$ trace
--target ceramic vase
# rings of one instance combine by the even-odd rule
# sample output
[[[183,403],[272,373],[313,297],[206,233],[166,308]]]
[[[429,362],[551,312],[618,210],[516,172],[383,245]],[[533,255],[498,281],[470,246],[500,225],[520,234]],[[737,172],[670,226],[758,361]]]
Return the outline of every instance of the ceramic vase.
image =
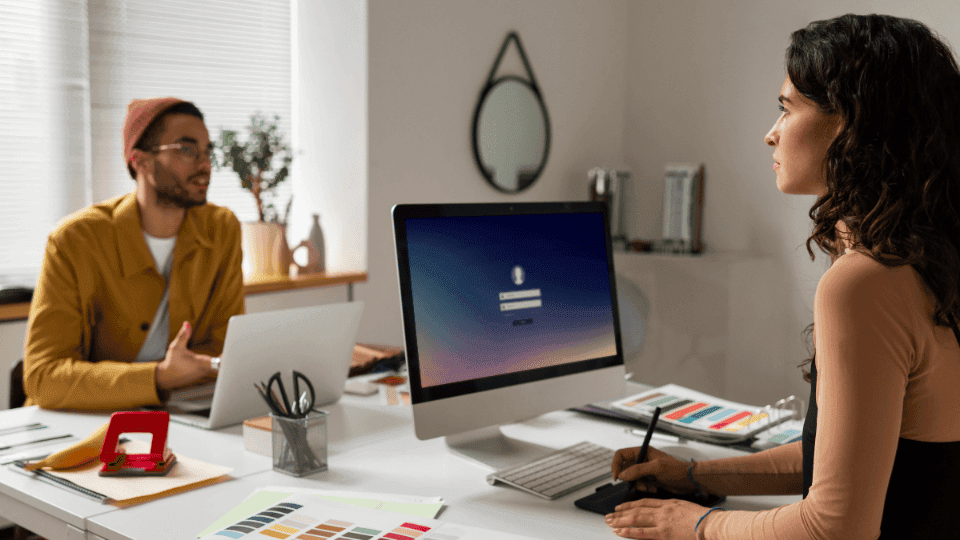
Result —
[[[326,268],[325,261],[325,240],[319,221],[319,214],[313,213],[313,222],[308,239],[312,241],[318,253],[318,259],[316,263],[317,271],[324,272]]]
[[[277,223],[251,222],[243,222],[242,227],[243,272],[246,279],[252,281],[288,277],[292,260],[291,252],[287,243],[285,228]]]

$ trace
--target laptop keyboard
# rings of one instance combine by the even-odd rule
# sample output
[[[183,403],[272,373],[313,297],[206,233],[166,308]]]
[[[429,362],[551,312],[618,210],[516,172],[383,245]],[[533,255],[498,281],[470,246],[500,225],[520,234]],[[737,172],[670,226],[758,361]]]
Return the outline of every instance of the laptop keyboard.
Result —
[[[583,442],[551,453],[543,457],[490,474],[487,479],[491,485],[499,481],[547,499],[553,500],[605,478],[609,478],[611,474],[611,465],[614,454],[613,450],[588,442]]]

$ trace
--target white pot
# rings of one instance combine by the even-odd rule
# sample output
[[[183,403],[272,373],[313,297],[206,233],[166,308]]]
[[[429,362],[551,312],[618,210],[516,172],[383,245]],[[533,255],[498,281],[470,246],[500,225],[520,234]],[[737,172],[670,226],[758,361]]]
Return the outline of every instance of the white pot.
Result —
[[[242,244],[243,256],[242,269],[246,280],[254,281],[289,276],[291,259],[290,251],[286,240],[284,227],[276,223],[252,222],[242,222]]]

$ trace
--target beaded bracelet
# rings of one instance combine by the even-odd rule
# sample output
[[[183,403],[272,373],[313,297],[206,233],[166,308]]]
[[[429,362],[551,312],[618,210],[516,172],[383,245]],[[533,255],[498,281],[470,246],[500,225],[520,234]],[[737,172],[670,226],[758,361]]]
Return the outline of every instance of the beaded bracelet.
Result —
[[[702,521],[712,512],[717,510],[724,511],[724,508],[715,507],[710,509],[701,516],[697,522],[695,526],[694,531],[695,535],[697,534],[697,530]]]

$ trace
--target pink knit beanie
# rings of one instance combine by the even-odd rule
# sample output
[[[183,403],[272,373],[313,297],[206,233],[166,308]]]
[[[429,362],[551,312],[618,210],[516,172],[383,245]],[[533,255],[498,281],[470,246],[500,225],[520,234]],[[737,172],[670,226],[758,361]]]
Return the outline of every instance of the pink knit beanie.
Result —
[[[174,97],[164,97],[162,98],[134,99],[129,103],[123,128],[124,158],[128,166],[130,162],[133,148],[151,122],[159,115],[167,109],[185,101]]]

